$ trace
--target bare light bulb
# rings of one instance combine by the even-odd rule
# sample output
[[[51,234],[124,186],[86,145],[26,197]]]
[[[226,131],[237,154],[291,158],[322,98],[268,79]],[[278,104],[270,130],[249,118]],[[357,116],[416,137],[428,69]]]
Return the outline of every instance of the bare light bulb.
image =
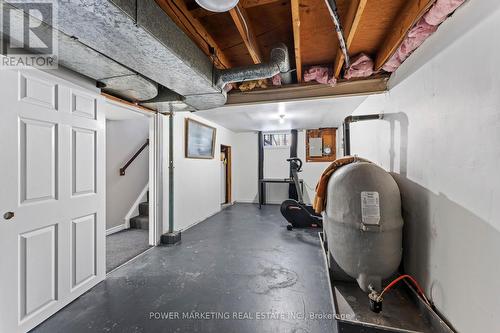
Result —
[[[286,115],[282,114],[280,116],[279,122],[280,124],[284,124],[285,120],[285,116]]]
[[[233,8],[238,4],[239,0],[196,0],[197,3],[203,8],[209,11],[216,12],[224,12],[228,11]]]

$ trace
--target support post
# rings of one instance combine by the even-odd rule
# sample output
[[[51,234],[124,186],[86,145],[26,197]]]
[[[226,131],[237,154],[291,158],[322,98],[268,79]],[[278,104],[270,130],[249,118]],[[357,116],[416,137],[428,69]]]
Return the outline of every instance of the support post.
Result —
[[[173,150],[174,152],[173,145],[174,136],[173,133],[173,123],[174,121],[173,116],[173,112],[171,109],[169,116],[169,228],[168,232],[171,233],[174,231],[174,171]]]
[[[174,160],[173,156],[174,152],[174,114],[172,106],[170,106],[169,121],[169,226],[168,233],[161,235],[161,243],[168,245],[175,244],[181,240],[181,231],[174,231]]]
[[[291,132],[291,139],[290,154],[290,158],[294,158],[297,157],[298,135],[298,130],[296,129],[292,129]],[[297,189],[298,189],[296,183],[290,183],[289,186],[289,197],[290,199],[299,200]],[[291,165],[292,165],[290,162],[289,169],[289,176],[292,177],[293,175],[293,169]]]
[[[260,195],[259,196],[259,207],[263,204],[265,203],[265,184],[260,181],[260,180],[264,178],[264,152],[263,145],[264,147],[263,135],[262,131],[259,131],[258,134],[258,191]]]

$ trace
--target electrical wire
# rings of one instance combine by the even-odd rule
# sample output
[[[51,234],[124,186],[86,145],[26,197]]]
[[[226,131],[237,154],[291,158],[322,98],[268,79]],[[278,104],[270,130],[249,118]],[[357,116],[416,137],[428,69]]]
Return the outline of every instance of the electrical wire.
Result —
[[[412,283],[416,288],[418,293],[430,307],[432,305],[427,298],[424,293],[423,290],[418,283],[414,278],[407,274],[404,275],[402,275],[395,279],[386,286],[383,290],[378,297],[378,301],[381,301],[384,294],[388,291],[396,284],[400,281],[404,279],[409,279]]]
[[[338,12],[337,5],[335,0],[325,0],[325,1],[335,25],[336,31],[341,49],[344,56],[344,60],[345,68],[349,68],[351,64],[350,63],[350,59],[347,46],[343,28],[341,22]]]
[[[235,7],[244,24],[246,32],[247,40],[249,41],[248,46],[253,50],[251,51],[255,53],[255,49],[254,49],[252,44],[250,41],[250,34],[248,26],[244,16],[243,15],[239,7],[240,6],[237,6]]]
[[[234,7],[238,10],[237,11],[243,22],[245,27],[247,38],[249,40],[250,40],[250,36],[248,26],[246,21],[245,18],[241,12],[239,7],[237,5],[236,7]]]

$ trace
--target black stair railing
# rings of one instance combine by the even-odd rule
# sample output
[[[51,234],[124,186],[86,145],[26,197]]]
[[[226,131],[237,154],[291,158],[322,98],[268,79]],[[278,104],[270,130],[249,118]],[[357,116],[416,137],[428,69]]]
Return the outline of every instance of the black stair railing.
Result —
[[[149,144],[149,139],[146,140],[146,141],[139,149],[129,160],[121,169],[120,167],[120,175],[124,177],[125,173],[126,170],[130,165],[140,154]]]

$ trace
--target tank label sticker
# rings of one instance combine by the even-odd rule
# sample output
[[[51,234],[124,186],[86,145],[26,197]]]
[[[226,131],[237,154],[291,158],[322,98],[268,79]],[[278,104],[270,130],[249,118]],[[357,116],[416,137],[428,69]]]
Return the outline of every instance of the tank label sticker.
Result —
[[[380,213],[379,196],[379,192],[374,192],[362,191],[361,194],[361,198],[362,220],[363,224],[372,225],[378,225],[380,221]]]

